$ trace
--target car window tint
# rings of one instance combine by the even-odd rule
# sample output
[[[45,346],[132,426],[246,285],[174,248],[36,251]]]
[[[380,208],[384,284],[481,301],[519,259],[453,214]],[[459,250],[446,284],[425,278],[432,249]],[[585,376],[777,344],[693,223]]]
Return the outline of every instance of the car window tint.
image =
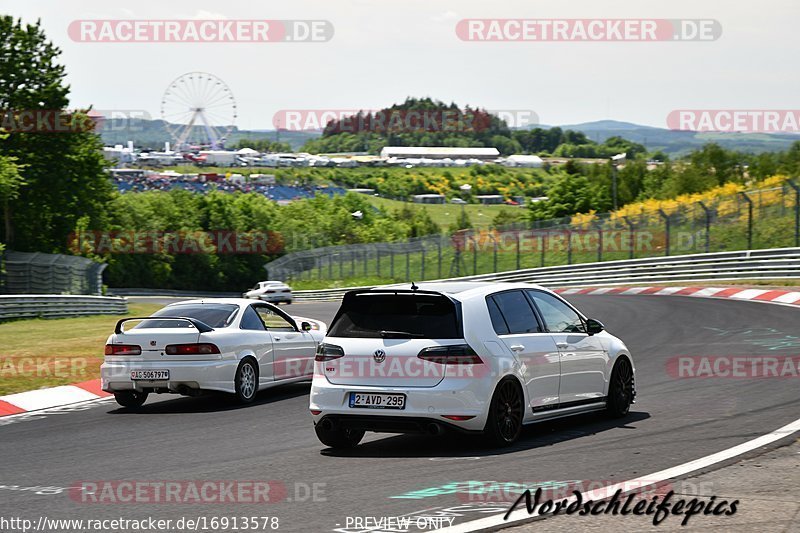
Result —
[[[536,291],[528,291],[528,294],[536,304],[544,320],[547,327],[550,332],[566,333],[582,333],[586,332],[583,322],[578,314],[568,305],[556,297],[547,293]]]
[[[267,329],[272,331],[276,330],[293,331],[295,330],[294,326],[283,317],[277,314],[269,308],[264,306],[258,306],[256,311],[263,322]]]
[[[391,294],[364,294],[346,297],[327,334],[332,337],[348,337],[381,338],[383,332],[388,335],[438,339],[451,339],[462,338],[460,321],[455,305],[449,298],[440,295],[407,293]]]
[[[264,331],[265,329],[264,325],[256,312],[251,306],[247,306],[245,310],[241,320],[240,329],[251,330]]]
[[[487,306],[493,327],[495,331],[498,335],[507,334],[509,333],[509,328],[497,304],[492,297],[487,297]]]
[[[179,304],[165,307],[152,314],[153,317],[186,317],[198,320],[213,328],[227,327],[233,320],[238,310],[238,305],[230,304]],[[176,328],[185,327],[189,328],[194,327],[187,322],[180,322],[172,320],[146,320],[137,325],[136,328],[146,329],[155,328]]]
[[[541,331],[532,308],[522,292],[523,291],[507,291],[493,296],[502,315],[504,317],[510,333],[535,333]]]

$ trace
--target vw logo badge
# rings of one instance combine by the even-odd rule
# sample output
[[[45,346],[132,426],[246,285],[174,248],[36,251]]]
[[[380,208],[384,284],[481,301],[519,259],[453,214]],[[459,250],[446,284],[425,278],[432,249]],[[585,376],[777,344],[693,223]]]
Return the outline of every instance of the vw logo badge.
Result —
[[[386,358],[386,354],[385,351],[379,349],[375,351],[373,357],[375,361],[375,362],[380,363],[384,362]]]

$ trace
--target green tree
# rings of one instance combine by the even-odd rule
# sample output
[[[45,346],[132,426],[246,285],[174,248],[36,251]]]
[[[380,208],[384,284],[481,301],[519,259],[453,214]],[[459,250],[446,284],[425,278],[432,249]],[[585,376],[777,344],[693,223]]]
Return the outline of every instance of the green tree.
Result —
[[[13,132],[0,144],[0,155],[16,158],[18,164],[24,167],[26,186],[18,189],[19,194],[4,207],[4,218],[8,218],[10,230],[3,229],[5,242],[17,249],[36,251],[64,251],[68,244],[68,236],[80,219],[87,220],[91,228],[102,228],[106,220],[106,207],[113,195],[112,185],[104,171],[105,162],[100,150],[102,146],[98,136],[92,131],[73,130],[67,133]],[[26,24],[4,15],[0,20],[0,109],[13,116],[23,111],[65,111],[68,105],[69,88],[64,82],[65,68],[56,62],[61,52],[46,37],[39,23]],[[75,112],[74,117],[78,123],[87,123],[85,112]]]
[[[3,226],[6,239],[13,238],[13,233],[10,202],[17,199],[19,196],[21,187],[26,183],[20,172],[20,166],[16,163],[16,159],[11,157],[0,156],[0,205],[2,207],[4,222]]]

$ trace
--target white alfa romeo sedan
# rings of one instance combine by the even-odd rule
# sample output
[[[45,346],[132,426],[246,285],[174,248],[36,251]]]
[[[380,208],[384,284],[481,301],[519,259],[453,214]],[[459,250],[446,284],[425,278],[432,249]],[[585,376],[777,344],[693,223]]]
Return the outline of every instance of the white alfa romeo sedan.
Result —
[[[316,349],[325,333],[326,324],[312,319],[290,316],[273,304],[245,299],[202,299],[174,303],[145,318],[128,318],[120,320],[105,347],[105,360],[101,368],[102,389],[113,393],[117,402],[124,407],[140,407],[151,393],[173,393],[185,395],[197,395],[204,391],[220,391],[234,394],[243,403],[253,402],[258,391],[274,385],[311,379]]]
[[[506,446],[516,441],[523,425],[591,411],[603,411],[615,417],[625,416],[635,399],[634,362],[624,343],[604,330],[600,321],[586,317],[558,295],[541,287],[524,283],[447,282],[348,291],[317,353],[309,407],[318,439],[326,446],[343,449],[357,445],[367,431],[396,433],[419,432],[435,435],[451,430],[484,435],[495,446]]]

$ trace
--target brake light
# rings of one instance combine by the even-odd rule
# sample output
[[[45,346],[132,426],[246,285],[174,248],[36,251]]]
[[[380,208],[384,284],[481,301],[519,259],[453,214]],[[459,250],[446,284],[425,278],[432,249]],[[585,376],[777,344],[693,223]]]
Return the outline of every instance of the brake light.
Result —
[[[340,358],[344,356],[344,352],[342,347],[335,345],[322,343],[317,346],[315,361],[320,362],[328,361]]]
[[[141,350],[140,346],[136,345],[112,344],[105,344],[105,355],[141,355]]]
[[[316,416],[317,415],[321,414],[322,411],[320,410],[310,409],[311,414]]]
[[[434,363],[448,365],[452,364],[456,365],[479,364],[483,364],[483,362],[473,349],[467,344],[461,345],[439,346],[425,348],[419,352],[418,358]]]
[[[215,344],[209,343],[190,343],[186,344],[167,345],[165,348],[165,353],[169,355],[187,355],[210,354],[220,354],[219,348]]]
[[[442,417],[450,420],[457,421],[466,421],[472,419],[476,417],[474,415],[470,416],[464,415],[442,415]]]

